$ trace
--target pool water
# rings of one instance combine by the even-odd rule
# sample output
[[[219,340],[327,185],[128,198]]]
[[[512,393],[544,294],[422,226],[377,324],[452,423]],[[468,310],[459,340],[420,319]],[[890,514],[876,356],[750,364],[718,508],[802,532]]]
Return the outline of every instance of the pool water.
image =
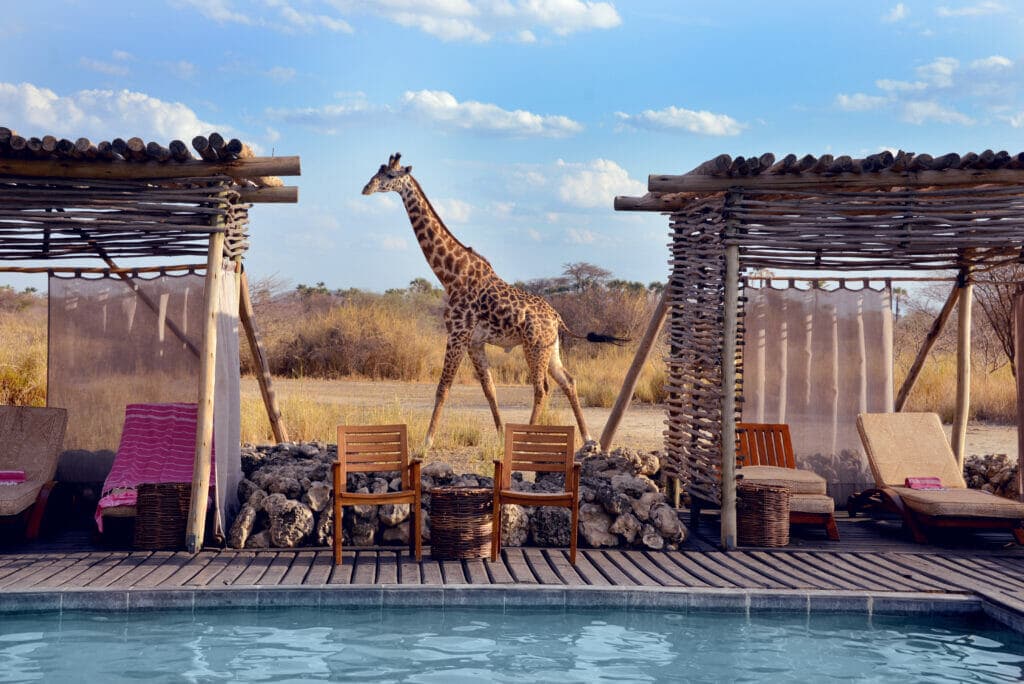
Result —
[[[981,619],[908,618],[855,615],[756,614],[580,611],[394,610],[326,610],[292,608],[279,610],[190,612],[25,614],[0,616],[0,682],[42,681],[55,682],[301,681],[516,682],[580,682],[731,681],[810,682],[818,681],[1015,682],[1024,679],[1024,643],[1020,636]]]

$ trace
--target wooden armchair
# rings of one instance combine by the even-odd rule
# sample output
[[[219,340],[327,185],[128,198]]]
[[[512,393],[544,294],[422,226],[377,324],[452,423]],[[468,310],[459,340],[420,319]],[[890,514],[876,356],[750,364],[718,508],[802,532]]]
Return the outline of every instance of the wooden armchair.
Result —
[[[505,429],[505,451],[502,459],[495,459],[491,559],[496,562],[500,554],[502,504],[517,504],[525,506],[556,506],[569,508],[571,512],[570,551],[570,562],[575,564],[578,532],[580,463],[574,461],[575,445],[575,428],[571,426],[545,426],[514,424],[506,424]],[[560,472],[565,474],[565,492],[537,493],[515,491],[511,487],[512,471],[539,472]]]
[[[394,504],[407,504],[411,506],[410,529],[410,553],[414,553],[418,562],[422,556],[422,545],[420,525],[421,485],[419,459],[409,460],[406,425],[355,426],[351,425],[338,425],[338,459],[333,465],[334,517],[334,563],[341,564],[343,531],[342,526],[342,506]],[[402,491],[379,494],[369,493],[350,493],[346,491],[347,474],[349,472],[399,472],[402,480]]]

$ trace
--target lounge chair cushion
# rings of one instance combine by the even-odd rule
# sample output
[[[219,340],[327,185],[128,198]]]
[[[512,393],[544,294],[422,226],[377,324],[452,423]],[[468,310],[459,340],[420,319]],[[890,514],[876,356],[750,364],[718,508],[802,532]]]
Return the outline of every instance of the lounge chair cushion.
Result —
[[[939,477],[945,489],[966,488],[966,483],[960,471],[937,414],[931,413],[875,413],[858,415],[857,426],[868,455],[868,462],[877,485],[899,487],[901,493],[906,488],[902,487],[907,477]]]
[[[48,480],[36,478],[19,483],[10,485],[0,485],[0,516],[9,516],[19,514],[34,503],[42,487]]]
[[[761,484],[784,486],[789,487],[791,494],[799,494],[822,495],[826,494],[827,485],[825,479],[812,471],[771,466],[746,466],[737,469],[737,474],[742,476],[744,480]]]
[[[1024,504],[979,490],[968,489],[918,490],[902,487],[891,488],[897,492],[906,506],[916,513],[932,516],[1024,519]]]
[[[835,509],[834,501],[831,496],[823,495],[794,494],[790,498],[790,512],[822,514],[833,514]]]
[[[67,413],[65,409],[19,406],[0,406],[0,470],[24,470],[25,482],[13,485],[0,485],[0,516],[10,516],[19,514],[34,503],[42,486],[54,477],[66,427]]]

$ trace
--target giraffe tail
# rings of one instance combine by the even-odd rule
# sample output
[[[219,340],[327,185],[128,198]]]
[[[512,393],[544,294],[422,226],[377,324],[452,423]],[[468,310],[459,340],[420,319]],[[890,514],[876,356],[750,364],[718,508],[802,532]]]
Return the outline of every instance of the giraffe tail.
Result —
[[[567,335],[576,339],[585,339],[590,342],[595,343],[607,343],[621,346],[631,341],[631,339],[619,337],[613,335],[594,332],[588,332],[585,336],[574,332],[562,321],[560,327]]]

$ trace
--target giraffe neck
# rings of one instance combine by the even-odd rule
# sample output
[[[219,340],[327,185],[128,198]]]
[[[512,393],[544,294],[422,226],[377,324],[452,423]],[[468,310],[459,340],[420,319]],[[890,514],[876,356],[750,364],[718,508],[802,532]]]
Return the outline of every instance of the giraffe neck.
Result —
[[[432,206],[416,180],[409,176],[407,181],[399,191],[418,242],[429,265],[447,292],[461,284],[465,284],[471,276],[492,270],[485,260],[463,244],[449,231]]]

